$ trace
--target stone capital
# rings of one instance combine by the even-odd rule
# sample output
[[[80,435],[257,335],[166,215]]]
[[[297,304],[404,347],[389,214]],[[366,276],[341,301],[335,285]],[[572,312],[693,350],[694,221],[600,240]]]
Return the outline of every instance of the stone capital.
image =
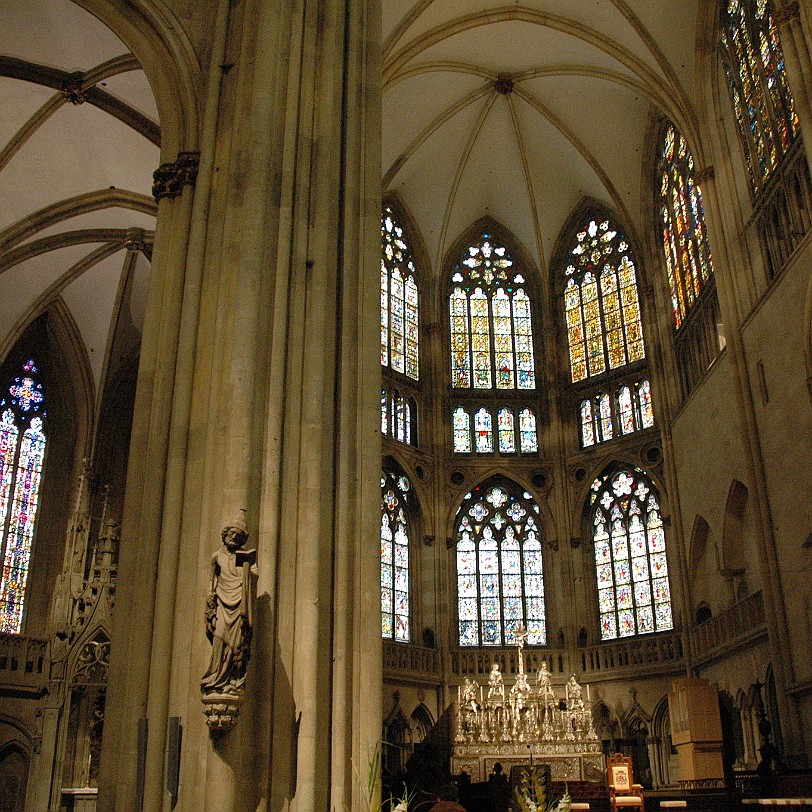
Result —
[[[154,173],[152,192],[157,202],[164,198],[173,198],[179,196],[186,185],[194,186],[197,177],[200,157],[198,152],[180,152],[175,162],[161,164]]]

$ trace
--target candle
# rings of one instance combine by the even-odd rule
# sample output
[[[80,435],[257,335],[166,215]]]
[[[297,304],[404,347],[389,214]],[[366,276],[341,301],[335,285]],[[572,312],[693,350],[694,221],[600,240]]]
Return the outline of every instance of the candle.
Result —
[[[458,685],[458,705],[462,704],[461,703],[461,687],[462,686]]]
[[[587,704],[590,704],[590,687],[588,683],[586,687],[587,697]]]

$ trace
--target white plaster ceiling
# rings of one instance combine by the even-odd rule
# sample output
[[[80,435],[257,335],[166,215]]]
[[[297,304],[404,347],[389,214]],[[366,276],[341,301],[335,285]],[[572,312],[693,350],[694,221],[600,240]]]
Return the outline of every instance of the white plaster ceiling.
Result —
[[[576,204],[588,196],[613,208],[633,230],[641,227],[641,196],[647,135],[653,112],[661,111],[676,120],[691,120],[699,0],[441,0],[383,0],[383,192],[398,194],[414,219],[426,247],[433,275],[439,274],[450,247],[470,225],[486,215],[496,219],[520,240],[543,273],[547,271],[557,238]]]
[[[119,361],[137,350],[143,322],[143,295],[150,264],[144,256],[133,257],[125,245],[128,229],[143,229],[149,235],[154,228],[154,202],[151,196],[152,173],[160,163],[157,109],[144,73],[123,42],[91,14],[69,0],[0,0],[0,106],[0,272],[0,357],[4,356],[31,318],[60,300],[72,319],[97,394],[102,386],[112,346]],[[79,83],[85,98],[70,100],[62,90],[68,82]],[[96,196],[101,198],[90,211],[80,203]]]

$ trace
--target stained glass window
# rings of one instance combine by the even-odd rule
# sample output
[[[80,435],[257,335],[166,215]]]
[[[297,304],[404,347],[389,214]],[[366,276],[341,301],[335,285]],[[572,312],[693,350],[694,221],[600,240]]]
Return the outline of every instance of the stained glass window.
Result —
[[[577,233],[565,269],[564,302],[572,381],[577,382],[645,358],[638,297],[635,264],[628,241],[619,227],[606,217],[589,217]]]
[[[593,531],[601,636],[605,640],[673,629],[673,623],[664,531],[657,490],[645,474],[635,467],[600,477],[593,482],[590,495],[592,507]]]
[[[0,517],[2,564],[0,579],[0,633],[17,633],[21,632],[26,588],[46,443],[44,397],[43,389],[37,378],[38,370],[33,360],[28,360],[0,403]]]
[[[402,642],[410,642],[409,590],[410,578],[409,564],[408,505],[412,485],[406,475],[384,472],[381,477],[381,603],[382,637]]]
[[[644,379],[631,384],[621,384],[615,392],[614,402],[607,393],[601,392],[580,402],[578,415],[581,435],[581,446],[585,448],[610,440],[615,436],[624,436],[654,426],[654,418],[649,381]]]
[[[799,123],[784,71],[784,58],[773,13],[773,4],[764,0],[725,0],[721,5],[721,37],[723,60],[740,136],[754,192],[758,192],[799,133]]]
[[[467,411],[462,407],[458,407],[454,410],[453,417],[454,447],[454,451],[458,453],[470,453],[472,449],[471,443],[470,422],[470,417]]]
[[[532,410],[525,408],[520,411],[519,416],[520,438],[520,447],[521,453],[534,453],[538,452],[538,441],[536,427],[536,420],[535,415]]]
[[[402,226],[390,205],[384,205],[381,223],[382,252],[381,261],[381,363],[416,380],[419,379],[419,323],[418,294],[415,265]]]
[[[499,448],[500,453],[515,453],[516,449],[514,415],[513,410],[509,408],[500,408],[498,411],[498,426]]]
[[[532,409],[521,408],[518,415],[518,439],[515,412],[511,407],[501,407],[496,410],[497,422],[496,430],[497,438],[497,447],[500,454],[515,454],[518,448],[522,454],[538,453],[538,439],[536,427],[536,418]],[[455,453],[468,453],[472,452],[471,427],[471,414],[462,406],[457,406],[452,413],[453,447]],[[488,408],[482,407],[474,412],[475,445],[474,450],[478,453],[493,453],[494,447],[492,412]]]
[[[488,453],[493,451],[493,443],[492,420],[491,412],[483,406],[475,414],[475,423],[476,451],[479,453]]]
[[[453,387],[483,389],[535,389],[535,377],[530,300],[524,287],[526,281],[508,250],[486,231],[473,243],[465,248],[452,273],[452,288],[449,299],[451,344],[451,378]]]
[[[639,426],[642,430],[654,426],[654,416],[651,398],[650,384],[648,380],[642,380],[636,385],[637,399],[639,410]]]
[[[459,633],[460,646],[499,646],[516,644],[516,630],[523,624],[528,632],[527,643],[531,645],[546,645],[546,633],[542,549],[538,526],[539,508],[529,493],[523,491],[511,482],[478,486],[466,496],[457,513],[456,545]]]
[[[681,327],[688,312],[713,274],[712,258],[706,231],[701,190],[694,178],[694,163],[685,141],[670,122],[665,128],[661,142],[658,175],[660,179],[659,207],[665,257],[672,302],[672,310],[676,328]]]
[[[384,435],[388,435],[388,410],[389,410],[387,393],[386,389],[382,389],[381,394],[381,431]]]

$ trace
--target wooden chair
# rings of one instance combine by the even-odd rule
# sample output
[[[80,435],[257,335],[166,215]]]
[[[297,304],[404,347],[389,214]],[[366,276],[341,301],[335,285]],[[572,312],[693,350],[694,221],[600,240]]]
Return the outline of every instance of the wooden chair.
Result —
[[[635,808],[640,812],[644,812],[643,786],[634,782],[631,758],[617,752],[616,754],[607,758],[607,776],[611,808],[613,812]]]

